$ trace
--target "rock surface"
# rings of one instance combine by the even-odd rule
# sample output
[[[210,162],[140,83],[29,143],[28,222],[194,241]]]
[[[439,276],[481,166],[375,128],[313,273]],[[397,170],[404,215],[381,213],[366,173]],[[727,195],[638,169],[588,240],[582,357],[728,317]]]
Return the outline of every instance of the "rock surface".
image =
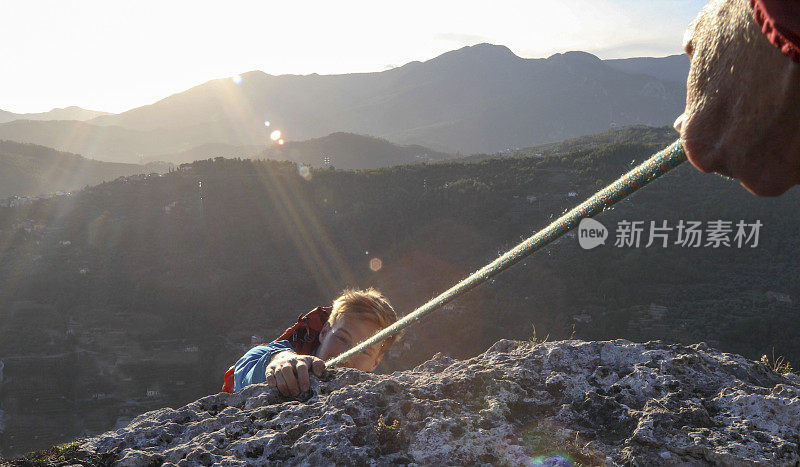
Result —
[[[97,456],[123,465],[170,464],[186,465],[369,464],[529,464],[539,462],[543,465],[596,464],[671,465],[797,465],[800,459],[800,375],[774,373],[763,364],[711,349],[702,343],[690,346],[664,344],[659,341],[635,344],[625,340],[590,342],[575,340],[535,344],[503,340],[475,358],[459,361],[439,355],[414,369],[387,375],[367,374],[353,370],[334,370],[315,383],[305,401],[288,401],[263,385],[253,385],[237,394],[214,394],[177,409],[166,408],[138,416],[127,427],[87,440],[82,447]]]

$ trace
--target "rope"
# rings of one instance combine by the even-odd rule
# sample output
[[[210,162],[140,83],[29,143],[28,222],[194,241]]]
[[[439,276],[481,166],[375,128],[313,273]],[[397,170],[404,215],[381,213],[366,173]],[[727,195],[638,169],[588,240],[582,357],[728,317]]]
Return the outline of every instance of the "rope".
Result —
[[[594,216],[664,174],[675,168],[687,159],[680,140],[677,140],[588,199],[493,261],[399,320],[353,348],[327,361],[326,366],[332,367],[340,364],[353,356],[416,323],[423,317],[440,308],[460,295],[469,291],[517,263],[532,253],[540,249],[577,226],[581,219]]]

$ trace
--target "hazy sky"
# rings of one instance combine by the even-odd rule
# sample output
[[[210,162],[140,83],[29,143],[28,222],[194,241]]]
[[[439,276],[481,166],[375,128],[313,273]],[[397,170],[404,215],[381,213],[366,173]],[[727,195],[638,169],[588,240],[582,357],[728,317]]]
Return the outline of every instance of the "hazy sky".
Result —
[[[206,81],[257,69],[272,74],[325,74],[378,71],[415,60],[425,61],[451,49],[482,42],[506,45],[520,57],[539,58],[570,50],[585,50],[604,58],[679,54],[683,30],[705,2],[698,0],[606,0],[438,1],[434,0],[304,1],[275,2],[270,0],[217,2],[161,0],[114,1],[110,0],[0,0],[0,109],[15,112],[39,112],[72,105],[115,113],[150,103]]]

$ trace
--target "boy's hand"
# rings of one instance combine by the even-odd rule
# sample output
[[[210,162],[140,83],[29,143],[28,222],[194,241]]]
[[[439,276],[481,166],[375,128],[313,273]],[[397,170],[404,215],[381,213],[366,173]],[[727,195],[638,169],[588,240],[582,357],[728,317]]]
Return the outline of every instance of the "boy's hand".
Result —
[[[294,352],[286,350],[275,355],[265,369],[266,383],[269,387],[276,387],[283,396],[290,397],[295,397],[310,390],[310,384],[309,371],[312,371],[317,377],[321,376],[325,368],[325,362],[317,357],[306,355],[299,355]]]

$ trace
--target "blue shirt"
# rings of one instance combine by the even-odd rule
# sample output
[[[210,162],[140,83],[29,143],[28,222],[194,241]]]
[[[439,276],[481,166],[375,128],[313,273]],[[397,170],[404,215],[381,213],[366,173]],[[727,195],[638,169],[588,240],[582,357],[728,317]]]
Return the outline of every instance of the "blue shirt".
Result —
[[[265,368],[275,354],[288,350],[293,351],[293,347],[288,340],[283,340],[279,341],[274,341],[268,344],[256,346],[251,349],[237,361],[234,367],[234,392],[238,392],[244,387],[251,384],[265,382]]]

